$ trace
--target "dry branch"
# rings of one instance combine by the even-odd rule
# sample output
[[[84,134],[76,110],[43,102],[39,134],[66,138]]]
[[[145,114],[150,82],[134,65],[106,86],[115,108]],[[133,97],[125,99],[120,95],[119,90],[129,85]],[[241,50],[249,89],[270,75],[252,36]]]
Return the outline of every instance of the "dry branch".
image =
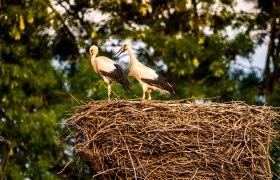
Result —
[[[75,154],[81,157],[83,161],[88,163],[90,168],[97,172],[96,177],[100,179],[271,179],[272,175],[269,166],[269,151],[271,139],[276,137],[275,125],[279,115],[274,108],[266,106],[250,106],[241,102],[199,104],[180,101],[156,101],[112,100],[110,101],[90,101],[77,108],[76,112],[66,122],[71,132],[68,139],[76,138]]]

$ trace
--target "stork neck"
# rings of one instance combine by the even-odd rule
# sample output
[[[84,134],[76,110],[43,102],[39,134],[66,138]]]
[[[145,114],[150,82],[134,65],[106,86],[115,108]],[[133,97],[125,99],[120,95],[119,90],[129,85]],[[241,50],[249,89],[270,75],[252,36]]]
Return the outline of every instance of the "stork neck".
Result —
[[[136,59],[131,47],[129,47],[128,50],[130,57],[130,66],[133,67],[134,66],[137,61],[138,63],[138,60]]]
[[[94,52],[91,57],[91,60],[95,60],[97,53],[98,55],[98,50]]]
[[[92,54],[90,58],[90,63],[93,67],[93,64],[96,58],[96,54]]]
[[[90,59],[90,63],[96,73],[97,73],[96,60],[95,62],[96,58],[96,55],[98,54],[92,54],[91,58]]]
[[[91,61],[94,61],[96,57],[96,54],[92,54],[90,58]]]

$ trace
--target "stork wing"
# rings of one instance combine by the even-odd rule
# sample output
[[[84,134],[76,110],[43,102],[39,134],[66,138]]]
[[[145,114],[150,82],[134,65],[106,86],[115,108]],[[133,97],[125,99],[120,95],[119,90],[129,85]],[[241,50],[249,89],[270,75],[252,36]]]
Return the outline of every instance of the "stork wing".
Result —
[[[139,75],[140,75],[141,79],[143,78],[144,79],[157,79],[159,75],[152,69],[140,63],[136,65],[135,70],[136,68]]]
[[[169,83],[164,80],[164,77],[157,73],[152,69],[141,64],[137,67],[139,71],[140,73],[141,71],[141,80],[145,83],[150,84],[148,85],[154,86],[160,89],[168,91],[170,95],[174,96],[175,94],[175,92],[173,88]]]
[[[116,67],[114,66],[115,62],[112,60],[104,56],[98,56],[100,57],[96,57],[96,61],[97,67],[98,72],[103,71],[109,72],[114,70]]]
[[[129,91],[130,93],[131,87],[131,86],[122,68],[112,60],[106,57],[102,56],[101,56],[97,58],[98,64],[98,70],[102,76],[104,76],[110,80],[121,84],[125,90]]]

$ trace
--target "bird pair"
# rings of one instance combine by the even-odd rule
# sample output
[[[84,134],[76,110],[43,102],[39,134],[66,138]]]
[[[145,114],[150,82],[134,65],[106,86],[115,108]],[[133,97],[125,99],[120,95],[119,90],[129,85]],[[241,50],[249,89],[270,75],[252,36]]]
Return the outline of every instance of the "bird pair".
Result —
[[[135,57],[132,50],[130,43],[125,43],[119,50],[116,54],[117,58],[122,52],[128,51],[130,58],[130,75],[134,77],[138,80],[141,85],[143,89],[143,94],[142,99],[146,99],[145,98],[146,91],[148,94],[148,99],[151,100],[151,90],[162,92],[160,93],[168,94],[174,96],[175,92],[171,85],[165,81],[163,77],[157,73],[152,69],[140,63]],[[98,53],[98,46],[92,45],[89,50],[90,56],[90,62],[95,72],[101,75],[103,79],[108,86],[108,97],[110,100],[111,88],[111,83],[116,82],[122,85],[124,89],[130,92],[131,86],[122,68],[112,60],[104,56],[100,56],[96,57]]]

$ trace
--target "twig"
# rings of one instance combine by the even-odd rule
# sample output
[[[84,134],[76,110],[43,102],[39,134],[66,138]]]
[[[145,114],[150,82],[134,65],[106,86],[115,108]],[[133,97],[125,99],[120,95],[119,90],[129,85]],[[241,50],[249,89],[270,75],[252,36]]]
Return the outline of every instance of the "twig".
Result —
[[[73,162],[73,158],[68,161],[68,162],[61,171],[56,174],[60,174],[64,172],[63,171],[67,168],[69,164]]]
[[[169,179],[214,179],[218,177],[222,179],[249,179],[259,177],[272,177],[271,170],[269,166],[270,159],[269,155],[270,139],[278,136],[275,126],[276,121],[279,116],[278,109],[262,106],[250,106],[240,101],[235,101],[224,103],[211,103],[203,104],[191,103],[184,100],[166,101],[145,101],[132,99],[128,100],[114,99],[116,100],[105,100],[84,102],[66,122],[69,127],[70,134],[66,140],[76,139],[75,151],[79,151],[82,161],[89,161],[98,171],[94,177],[101,175],[105,175],[107,179],[115,179],[116,176],[127,179]],[[92,152],[89,157],[87,152]]]

